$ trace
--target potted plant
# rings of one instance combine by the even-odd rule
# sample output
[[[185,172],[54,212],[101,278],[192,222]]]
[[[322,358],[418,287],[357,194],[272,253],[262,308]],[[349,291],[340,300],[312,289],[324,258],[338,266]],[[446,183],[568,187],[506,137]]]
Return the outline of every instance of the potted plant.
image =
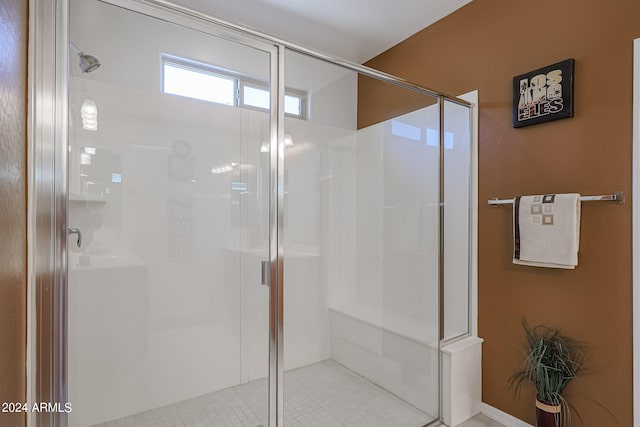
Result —
[[[522,369],[514,373],[509,380],[509,385],[513,387],[517,396],[523,384],[527,382],[533,383],[537,389],[536,404],[536,415],[537,427],[567,427],[571,425],[571,415],[569,405],[562,395],[563,390],[583,369],[585,344],[561,333],[560,329],[541,325],[530,328],[524,317],[522,323],[529,344],[523,355],[523,362]]]

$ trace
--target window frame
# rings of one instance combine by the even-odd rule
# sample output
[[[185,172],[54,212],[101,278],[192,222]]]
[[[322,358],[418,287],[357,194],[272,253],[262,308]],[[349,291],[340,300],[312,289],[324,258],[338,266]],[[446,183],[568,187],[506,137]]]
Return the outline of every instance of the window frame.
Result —
[[[269,91],[269,86],[262,82],[245,78],[240,78],[238,81],[238,106],[240,107],[262,111],[269,111],[269,109],[247,104],[244,98],[244,88],[248,87],[260,90]],[[289,113],[285,112],[286,117],[296,118],[306,120],[307,116],[307,92],[289,88],[285,88],[285,96],[288,96],[296,98],[300,100],[300,114]]]
[[[210,64],[204,63],[173,55],[163,53],[161,56],[161,92],[165,94],[185,97],[222,105],[244,108],[259,111],[269,111],[269,108],[263,108],[245,103],[244,88],[248,87],[269,92],[269,84],[259,80],[253,79],[249,76]],[[232,79],[234,83],[234,99],[232,105],[212,101],[179,94],[165,92],[165,68],[166,64],[190,71],[225,79]],[[293,97],[299,99],[300,105],[300,114],[289,113],[285,112],[285,117],[307,120],[308,112],[308,94],[306,91],[289,88],[285,88],[285,96]]]
[[[210,102],[222,105],[231,106],[237,106],[238,80],[238,75],[227,70],[207,64],[202,63],[184,58],[177,57],[172,55],[163,54],[161,62],[161,92],[165,94],[185,97],[193,99],[197,99],[206,102]],[[165,92],[165,68],[166,64],[171,66],[196,73],[233,81],[233,102],[231,105],[223,103],[200,98],[196,98],[186,95]]]

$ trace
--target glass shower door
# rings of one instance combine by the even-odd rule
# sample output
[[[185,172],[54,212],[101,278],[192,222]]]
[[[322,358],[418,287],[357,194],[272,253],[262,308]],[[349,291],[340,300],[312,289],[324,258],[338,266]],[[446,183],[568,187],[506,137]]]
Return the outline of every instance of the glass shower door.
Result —
[[[68,417],[69,426],[112,425],[268,425],[269,287],[261,284],[261,261],[269,259],[270,113],[271,47],[239,44],[211,34],[211,26],[147,6],[133,11],[95,0],[70,1],[69,159],[69,225],[73,234],[68,241],[68,401],[73,405]],[[98,59],[100,67],[87,67],[88,55]]]

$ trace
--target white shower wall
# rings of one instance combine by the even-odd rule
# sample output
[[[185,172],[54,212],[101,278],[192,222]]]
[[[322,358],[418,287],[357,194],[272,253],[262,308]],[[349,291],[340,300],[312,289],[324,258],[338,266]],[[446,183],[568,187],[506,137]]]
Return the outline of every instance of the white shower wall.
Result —
[[[88,146],[96,148],[88,178],[97,182],[71,196],[69,223],[82,229],[86,237],[81,251],[74,248],[70,260],[70,294],[69,337],[70,399],[76,409],[73,414],[79,425],[86,425],[174,402],[240,383],[242,375],[255,378],[263,374],[242,368],[242,314],[257,298],[266,308],[268,291],[259,285],[257,271],[240,269],[255,254],[256,259],[266,252],[261,244],[259,220],[245,225],[240,222],[242,209],[257,209],[257,203],[242,204],[240,192],[231,190],[231,181],[258,182],[250,167],[259,168],[259,149],[241,151],[247,139],[259,145],[259,119],[256,112],[200,106],[197,113],[189,112],[189,100],[172,100],[170,105],[158,95],[150,105],[169,114],[152,117],[132,114],[119,108],[129,90],[106,85],[102,91],[97,83],[90,88],[100,108],[100,129],[95,135],[76,128],[76,148]],[[193,182],[173,179],[169,171],[171,161],[176,158],[171,145],[177,141],[188,142],[191,152],[186,158],[193,162]],[[266,357],[267,333],[266,320],[259,311],[244,321],[262,325],[263,346],[258,353]],[[236,174],[213,175],[212,167],[232,162],[247,166]],[[100,176],[110,178],[117,173],[121,182],[100,182]],[[243,298],[252,279],[251,298]],[[209,112],[220,122],[212,127]],[[154,97],[145,92],[144,99],[151,102]],[[251,196],[258,197],[260,192],[253,187]],[[139,106],[132,96],[129,106]],[[112,160],[112,164],[101,162],[101,158]],[[82,201],[85,197],[103,202]],[[200,114],[200,125],[193,118]],[[102,165],[106,173],[97,170]]]

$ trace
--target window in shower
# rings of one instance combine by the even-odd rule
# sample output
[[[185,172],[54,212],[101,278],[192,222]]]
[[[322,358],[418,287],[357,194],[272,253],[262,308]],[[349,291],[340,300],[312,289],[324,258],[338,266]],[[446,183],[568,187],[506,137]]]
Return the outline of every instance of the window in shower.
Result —
[[[198,67],[163,59],[163,92],[166,93],[227,105],[235,105],[236,93],[236,79],[215,73],[203,67]]]
[[[177,95],[231,106],[235,106],[266,111],[270,110],[270,92],[267,83],[252,80],[240,74],[213,66],[184,58],[166,55],[162,57],[162,80],[164,93]],[[306,119],[306,107],[307,97],[306,92],[287,88],[285,92],[285,98],[284,107],[286,116],[301,119]]]
[[[268,86],[246,81],[240,80],[240,91],[239,105],[243,107],[260,109],[261,110],[269,110],[269,104],[270,102]],[[284,107],[285,115],[289,117],[302,119],[306,118],[306,93],[302,91],[298,91],[288,88],[285,90]]]

